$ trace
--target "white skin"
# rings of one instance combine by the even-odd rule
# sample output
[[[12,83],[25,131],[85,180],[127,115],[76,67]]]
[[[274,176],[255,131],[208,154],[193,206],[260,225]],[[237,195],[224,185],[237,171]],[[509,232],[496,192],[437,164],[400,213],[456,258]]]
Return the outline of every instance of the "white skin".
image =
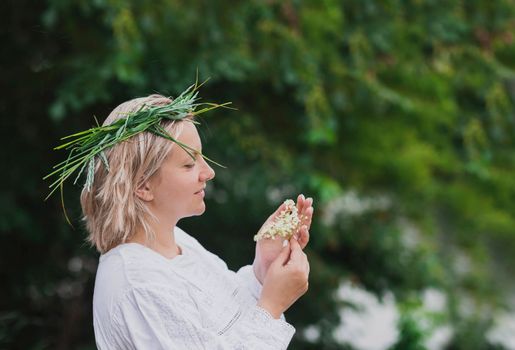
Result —
[[[163,163],[157,174],[135,191],[136,195],[146,203],[154,215],[158,218],[158,222],[151,225],[157,239],[151,244],[147,243],[144,232],[138,230],[129,241],[145,245],[167,258],[171,259],[182,253],[180,247],[176,244],[173,229],[181,218],[202,215],[206,208],[204,201],[204,190],[208,181],[214,178],[215,173],[202,156],[202,144],[195,126],[192,122],[184,122],[184,128],[177,140],[196,150],[194,160],[181,148],[175,145]],[[302,251],[309,241],[309,229],[313,212],[312,199],[299,195],[297,199],[298,212],[304,216],[299,230],[285,247],[280,239],[273,240],[265,239],[257,242],[255,259],[253,265],[257,279],[263,284],[263,292],[257,304],[269,311],[272,316],[277,318],[307,291],[309,270],[308,258]],[[284,207],[284,203],[269,217],[264,225],[275,218]]]

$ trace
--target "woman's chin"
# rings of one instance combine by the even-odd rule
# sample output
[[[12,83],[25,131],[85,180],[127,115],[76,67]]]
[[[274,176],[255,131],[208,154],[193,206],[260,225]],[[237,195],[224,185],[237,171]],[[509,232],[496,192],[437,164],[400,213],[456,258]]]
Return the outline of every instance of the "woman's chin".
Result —
[[[201,208],[199,208],[199,210],[193,215],[195,216],[199,216],[203,214],[204,214],[205,210],[206,212],[206,207],[204,203],[203,202]]]

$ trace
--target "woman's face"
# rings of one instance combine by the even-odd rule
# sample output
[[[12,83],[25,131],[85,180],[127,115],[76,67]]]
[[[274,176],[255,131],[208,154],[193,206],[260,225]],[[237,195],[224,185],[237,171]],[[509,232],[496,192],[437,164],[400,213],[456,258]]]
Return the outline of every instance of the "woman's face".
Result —
[[[205,211],[204,194],[204,189],[208,181],[214,178],[215,172],[198,153],[202,153],[202,144],[198,133],[194,124],[190,122],[184,122],[184,128],[177,140],[197,151],[195,154],[195,160],[185,151],[175,143],[172,150],[165,159],[157,175],[150,181],[153,197],[153,199],[150,204],[153,212],[161,219],[167,220],[168,218],[178,220],[185,217],[200,215]]]

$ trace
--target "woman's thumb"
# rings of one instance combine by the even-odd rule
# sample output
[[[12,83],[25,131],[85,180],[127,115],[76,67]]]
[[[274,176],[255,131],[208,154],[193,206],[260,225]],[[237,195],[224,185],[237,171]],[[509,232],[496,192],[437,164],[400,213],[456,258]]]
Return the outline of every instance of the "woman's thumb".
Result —
[[[285,264],[289,259],[291,249],[289,241],[285,239],[283,242],[283,247],[274,261],[275,264],[280,264],[281,266]]]

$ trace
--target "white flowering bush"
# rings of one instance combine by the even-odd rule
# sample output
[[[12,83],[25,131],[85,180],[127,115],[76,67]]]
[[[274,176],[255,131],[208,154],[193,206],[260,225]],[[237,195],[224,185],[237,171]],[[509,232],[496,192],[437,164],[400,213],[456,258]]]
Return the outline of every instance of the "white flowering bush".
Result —
[[[294,233],[298,231],[300,226],[302,217],[298,215],[298,210],[293,200],[287,199],[284,203],[285,208],[270,222],[264,225],[262,229],[254,236],[254,242],[263,239],[275,239],[279,237],[290,240]]]

